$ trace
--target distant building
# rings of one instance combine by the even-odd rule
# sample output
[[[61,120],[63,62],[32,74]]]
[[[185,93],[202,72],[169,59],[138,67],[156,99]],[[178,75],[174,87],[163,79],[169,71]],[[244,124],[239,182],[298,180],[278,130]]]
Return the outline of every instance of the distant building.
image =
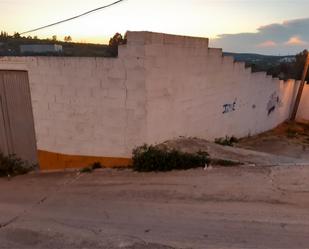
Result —
[[[31,45],[20,45],[20,51],[22,54],[33,53],[37,54],[54,53],[60,53],[64,50],[63,49],[62,45],[52,44],[35,44]]]
[[[280,59],[279,62],[284,63],[289,63],[297,61],[296,60],[296,58],[294,57],[284,57]]]

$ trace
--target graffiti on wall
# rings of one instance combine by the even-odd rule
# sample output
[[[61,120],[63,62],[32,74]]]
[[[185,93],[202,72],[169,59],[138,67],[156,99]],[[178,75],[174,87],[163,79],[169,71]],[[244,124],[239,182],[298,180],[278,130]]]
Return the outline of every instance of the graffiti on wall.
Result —
[[[225,104],[223,105],[224,111],[223,109],[223,114],[224,114],[236,111],[236,107],[237,99],[235,99],[233,103]]]
[[[277,108],[282,106],[282,102],[281,102],[280,98],[276,92],[274,92],[270,97],[269,102],[268,100],[267,108],[268,116],[270,116],[276,109]]]

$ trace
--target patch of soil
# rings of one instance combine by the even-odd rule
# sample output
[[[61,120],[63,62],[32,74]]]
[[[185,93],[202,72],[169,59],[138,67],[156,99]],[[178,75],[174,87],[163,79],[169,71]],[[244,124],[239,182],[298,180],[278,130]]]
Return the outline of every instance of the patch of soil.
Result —
[[[247,138],[241,139],[237,145],[238,148],[242,148],[264,152],[271,153],[271,154],[309,160],[309,123],[286,122],[270,131],[263,133],[259,135]]]
[[[236,147],[224,146],[210,142],[204,139],[194,138],[188,138],[183,137],[176,139],[167,141],[161,144],[157,145],[157,147],[169,150],[174,149],[182,152],[191,153],[196,153],[200,151],[207,152],[210,156],[211,159],[228,160],[228,161],[239,162],[239,164],[252,165],[250,164],[256,165],[271,166],[275,165],[286,164],[303,163],[303,161],[294,157],[287,156],[283,156],[280,153],[276,155],[272,154],[266,150],[259,150],[255,148],[258,146],[254,146],[250,147],[247,143],[248,148],[246,149],[240,147]],[[261,139],[256,138],[256,144],[261,143]],[[277,148],[280,149],[281,147]]]

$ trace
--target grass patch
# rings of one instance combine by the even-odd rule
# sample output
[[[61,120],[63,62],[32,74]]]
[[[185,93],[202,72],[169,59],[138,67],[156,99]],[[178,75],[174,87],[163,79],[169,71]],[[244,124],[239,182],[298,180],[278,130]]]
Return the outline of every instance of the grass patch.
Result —
[[[225,146],[233,146],[234,144],[239,142],[239,141],[236,137],[232,136],[232,137],[227,136],[224,138],[217,138],[215,139],[215,143],[218,144]]]
[[[0,154],[0,177],[4,177],[21,175],[26,174],[35,169],[36,165],[29,164],[28,162],[23,160],[19,158],[15,155],[13,154],[6,156],[1,153]]]
[[[185,170],[193,168],[203,167],[210,162],[209,156],[207,152],[190,153],[186,153],[175,150],[162,149],[152,146],[144,145],[133,150],[133,170],[141,172],[147,172],[156,171],[154,172],[162,171],[181,170]]]

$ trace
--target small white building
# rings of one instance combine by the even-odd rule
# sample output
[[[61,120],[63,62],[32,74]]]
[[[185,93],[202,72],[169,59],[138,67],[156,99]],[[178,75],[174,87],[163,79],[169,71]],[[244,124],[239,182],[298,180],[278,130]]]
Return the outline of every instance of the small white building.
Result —
[[[296,61],[296,58],[294,57],[284,57],[278,61],[282,62],[280,63],[291,63]]]
[[[39,54],[50,53],[60,53],[64,50],[63,49],[62,45],[52,44],[34,44],[32,45],[20,45],[20,51],[22,54],[29,53],[35,53]]]

